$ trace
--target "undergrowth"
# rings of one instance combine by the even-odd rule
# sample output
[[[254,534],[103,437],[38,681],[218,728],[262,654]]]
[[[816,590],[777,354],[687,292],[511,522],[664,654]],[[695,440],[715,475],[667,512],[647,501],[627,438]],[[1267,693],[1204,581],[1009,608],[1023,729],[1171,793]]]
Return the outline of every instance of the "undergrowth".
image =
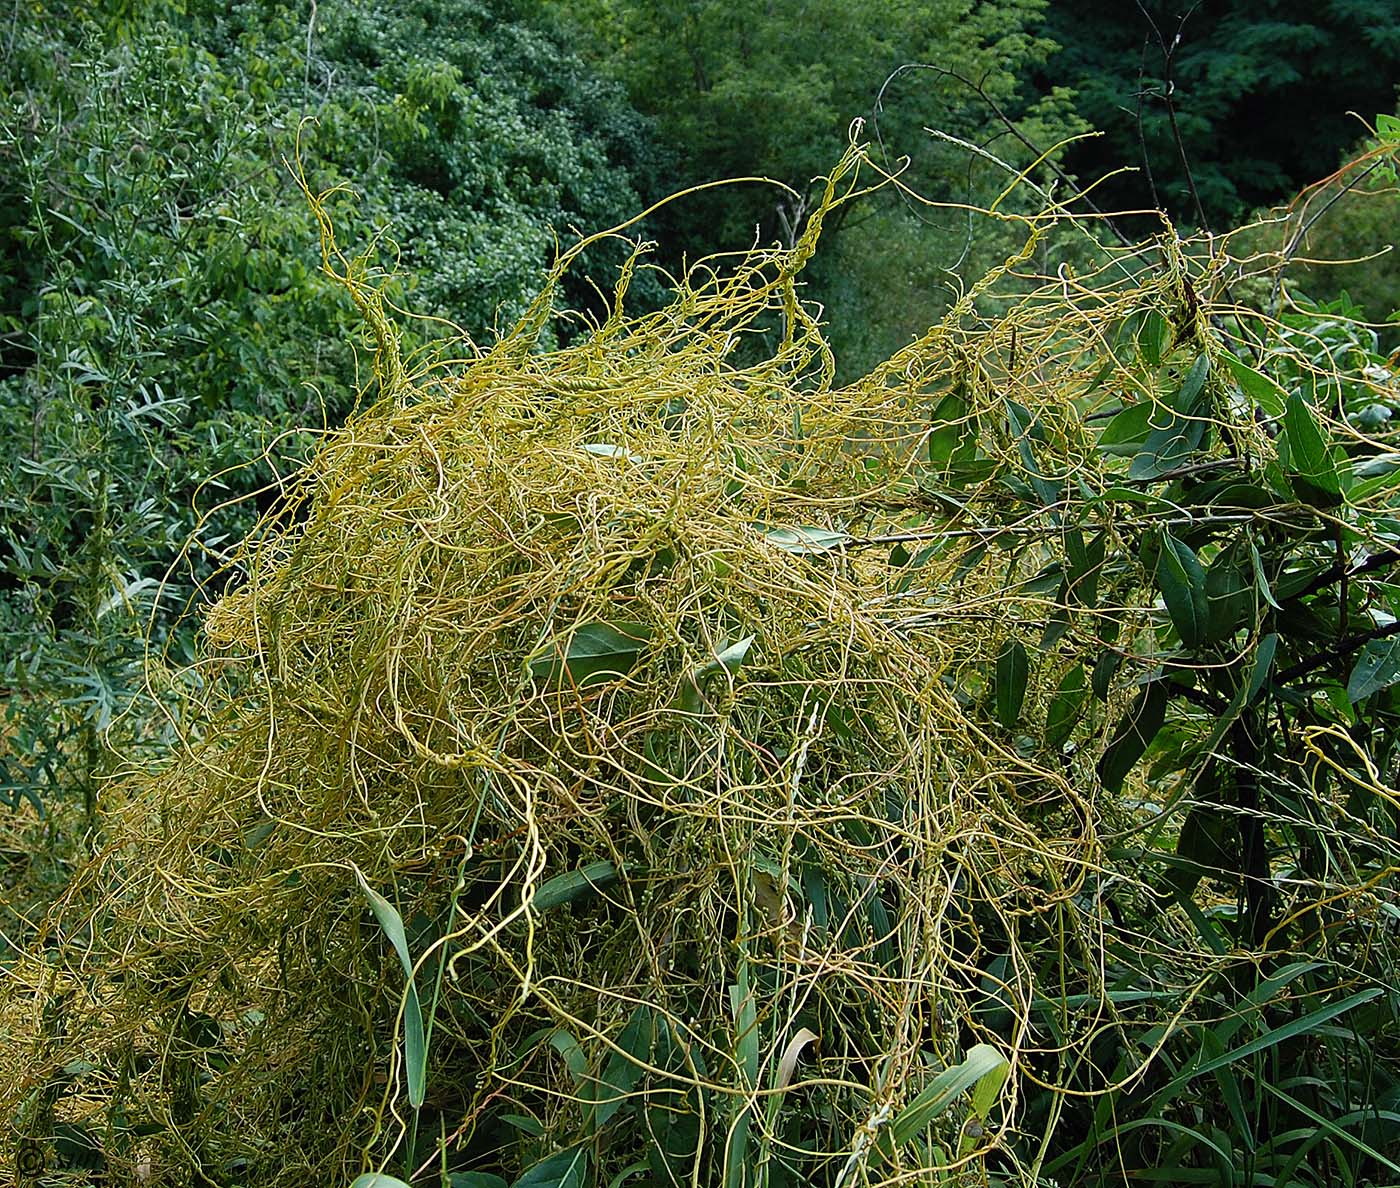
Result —
[[[127,1183],[563,1185],[797,1185],[1386,1182],[1400,1130],[1395,972],[1393,688],[1400,674],[1386,568],[1400,557],[1396,453],[1353,412],[1397,399],[1394,384],[1231,304],[1229,256],[1164,237],[1079,274],[1037,277],[1026,262],[1065,211],[1010,217],[1025,246],[911,345],[845,387],[799,284],[828,214],[858,191],[868,160],[853,148],[796,246],[697,265],[660,312],[631,317],[624,302],[642,252],[623,269],[609,314],[565,350],[540,347],[559,279],[596,237],[569,251],[523,320],[491,350],[423,365],[403,358],[381,297],[324,223],[327,267],[354,295],[378,342],[378,399],[325,442],[238,554],[232,589],[207,613],[183,748],[160,773],[135,773],[105,799],[101,842],[0,985],[0,1114],[18,1173]]]

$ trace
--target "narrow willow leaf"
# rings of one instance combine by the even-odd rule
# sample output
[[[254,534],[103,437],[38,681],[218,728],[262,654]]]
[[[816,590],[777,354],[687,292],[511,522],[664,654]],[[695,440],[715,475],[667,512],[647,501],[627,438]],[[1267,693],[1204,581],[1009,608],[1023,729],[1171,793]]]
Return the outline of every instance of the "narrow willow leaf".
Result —
[[[1115,650],[1106,650],[1096,661],[1091,677],[1091,686],[1093,694],[1101,701],[1107,701],[1113,678],[1122,662],[1122,654]]]
[[[1168,697],[1167,681],[1155,680],[1144,686],[1133,706],[1120,722],[1114,737],[1098,763],[1099,776],[1106,790],[1115,793],[1121,791],[1124,779],[1141,758],[1163,725]]]
[[[1019,641],[1012,641],[1005,645],[997,657],[995,679],[995,710],[998,721],[1008,729],[1014,727],[1019,717],[1026,693],[1029,670],[1027,653]]]
[[[565,641],[557,638],[550,641],[549,651],[529,661],[529,671],[535,678],[552,687],[569,686],[580,689],[620,678],[628,673],[636,663],[639,655],[651,640],[651,629],[647,624],[636,622],[597,622],[579,625]]]
[[[1186,647],[1194,649],[1202,645],[1207,634],[1209,604],[1207,594],[1205,572],[1195,554],[1185,543],[1178,540],[1169,532],[1164,532],[1156,567],[1156,580],[1173,624]]]
[[[619,872],[613,863],[605,860],[555,876],[538,887],[532,900],[532,906],[536,912],[544,912],[610,885],[617,881]]]
[[[724,671],[732,676],[737,673],[746,660],[755,638],[751,635],[721,649],[712,659],[695,667],[683,680],[678,701],[680,708],[686,713],[699,713],[705,705],[700,683],[706,678]]]
[[[403,1011],[404,1031],[404,1058],[409,1102],[416,1109],[424,1103],[426,1082],[426,1049],[422,1013],[414,979],[414,969],[401,916],[392,905],[369,886],[362,873],[355,867],[354,873],[376,919],[385,933],[400,960],[407,982]]]
[[[1348,681],[1346,689],[1347,696],[1354,705],[1400,681],[1400,639],[1392,637],[1387,639],[1372,640],[1362,648]]]
[[[1215,751],[1239,715],[1259,694],[1267,680],[1276,651],[1279,638],[1276,633],[1269,633],[1260,639],[1254,653],[1248,681],[1242,682],[1225,711],[1217,717],[1212,732],[1198,753],[1208,755]]]

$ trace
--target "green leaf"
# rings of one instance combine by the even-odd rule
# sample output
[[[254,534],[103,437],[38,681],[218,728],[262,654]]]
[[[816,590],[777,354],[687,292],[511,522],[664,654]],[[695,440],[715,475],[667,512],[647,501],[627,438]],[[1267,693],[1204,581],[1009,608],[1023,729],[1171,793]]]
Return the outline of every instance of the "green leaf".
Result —
[[[966,1091],[975,1087],[974,1094],[981,1101],[994,1103],[1009,1072],[1009,1062],[999,1050],[987,1044],[977,1044],[967,1052],[963,1062],[942,1071],[892,1121],[889,1128],[890,1141],[876,1144],[872,1152],[872,1163],[878,1164],[892,1157],[893,1151],[901,1148],[922,1132]]]
[[[951,462],[967,460],[976,454],[976,419],[968,420],[969,403],[957,392],[944,396],[933,412],[931,420],[935,427],[929,434],[927,446],[928,460],[933,469],[944,471]]]
[[[1376,118],[1376,127],[1379,139],[1383,142],[1389,144],[1400,143],[1400,118],[1395,115],[1384,113],[1379,113]]]
[[[1205,384],[1210,372],[1210,358],[1203,354],[1194,359],[1172,401],[1173,409],[1183,415],[1192,415],[1202,411]]]
[[[1196,1065],[1190,1065],[1154,1094],[1156,1100],[1170,1100],[1175,1091],[1196,1078],[1275,1046],[1289,1039],[1315,1030],[1322,1024],[1372,1000],[1386,992],[1383,987],[1372,987],[1349,997],[1340,1002],[1321,1007],[1305,1016],[1294,1019],[1216,1057]]]
[[[1207,573],[1205,585],[1207,600],[1206,640],[1213,641],[1228,639],[1240,628],[1251,625],[1253,621],[1250,613],[1254,607],[1256,592],[1252,574],[1245,575],[1232,552],[1221,552]]]
[[[650,1062],[653,1033],[653,1022],[650,1008],[640,1004],[633,1011],[618,1040],[618,1050],[611,1053],[600,1077],[595,1112],[595,1126],[600,1129],[628,1103],[644,1071],[643,1065]]]
[[[617,881],[619,871],[612,862],[604,860],[553,877],[538,887],[532,900],[532,906],[536,912],[544,912],[610,885]]]
[[[1279,636],[1274,632],[1261,637],[1255,650],[1248,680],[1240,685],[1225,712],[1217,717],[1211,733],[1199,753],[1209,755],[1218,747],[1233,723],[1244,709],[1254,701],[1266,682],[1276,652]]]
[[[1094,695],[1101,701],[1107,701],[1113,678],[1122,662],[1122,654],[1115,650],[1108,650],[1101,654],[1094,666],[1091,677],[1091,688]]]
[[[1147,313],[1137,337],[1139,352],[1143,360],[1150,366],[1154,368],[1159,366],[1169,349],[1171,329],[1168,321],[1160,311],[1153,309]]]
[[[1156,581],[1172,621],[1185,646],[1191,649],[1198,648],[1206,640],[1209,608],[1205,572],[1194,552],[1168,531],[1164,531],[1156,568]]]
[[[1045,733],[1046,744],[1052,748],[1059,748],[1068,740],[1079,718],[1088,695],[1086,676],[1083,664],[1077,664],[1063,676],[1047,713]]]
[[[705,703],[701,691],[701,681],[722,671],[732,675],[736,674],[745,662],[755,638],[752,634],[721,649],[713,658],[692,670],[683,681],[679,699],[680,708],[688,713],[699,713]]]
[[[416,1109],[424,1103],[426,1083],[426,1051],[422,1013],[414,979],[414,969],[401,916],[391,904],[370,887],[358,867],[353,867],[355,876],[377,920],[400,960],[407,982],[403,1011],[404,1029],[404,1058],[409,1102]]]
[[[1400,638],[1392,637],[1387,639],[1371,640],[1363,647],[1349,678],[1346,689],[1347,695],[1354,705],[1400,681]]]
[[[481,1172],[452,1172],[448,1174],[449,1188],[509,1188],[506,1180],[493,1174]]]
[[[768,542],[785,551],[799,555],[808,555],[828,552],[842,548],[853,539],[849,533],[810,526],[797,527],[772,528],[765,531],[764,536]]]
[[[1123,780],[1141,758],[1163,725],[1168,698],[1167,681],[1153,680],[1143,687],[1133,706],[1120,722],[1113,739],[1098,762],[1098,771],[1105,790],[1115,793],[1121,791]]]
[[[1339,475],[1328,441],[1308,402],[1296,392],[1289,395],[1283,418],[1283,427],[1278,443],[1279,460],[1300,500],[1320,508],[1334,507],[1342,498]]]
[[[1145,400],[1123,408],[1108,421],[1097,440],[1097,449],[1106,454],[1130,457],[1139,451],[1151,430],[1151,417],[1154,406],[1150,400]]]
[[[411,1188],[406,1182],[391,1175],[378,1172],[360,1174],[351,1184],[351,1188]]]
[[[995,711],[998,721],[1008,729],[1014,727],[1019,717],[1026,693],[1029,670],[1027,652],[1019,641],[1010,641],[1003,647],[996,660],[995,685]]]
[[[589,1165],[588,1146],[578,1145],[553,1154],[526,1170],[515,1182],[512,1188],[585,1188],[588,1181]]]
[[[1128,470],[1129,477],[1136,479],[1156,478],[1180,466],[1201,445],[1207,425],[1203,396],[1209,371],[1209,360],[1204,354],[1195,360],[1165,411],[1165,421],[1158,415],[1153,415],[1150,422],[1153,428]],[[1160,415],[1164,410],[1158,409],[1153,412]]]
[[[636,665],[639,654],[651,640],[651,628],[645,623],[626,621],[609,622],[597,621],[577,626],[565,642],[557,638],[551,640],[548,652],[529,661],[528,668],[533,677],[551,687],[568,684],[578,690],[623,677]]]
[[[1284,413],[1287,396],[1283,389],[1272,379],[1251,367],[1233,355],[1225,354],[1223,360],[1244,395],[1269,418],[1280,418]]]
[[[1213,872],[1236,869],[1239,858],[1230,851],[1230,840],[1238,835],[1230,818],[1216,808],[1197,805],[1188,811],[1179,831],[1175,853],[1181,864],[1172,866],[1165,875],[1165,883],[1180,896],[1185,897],[1191,894],[1202,877]]]

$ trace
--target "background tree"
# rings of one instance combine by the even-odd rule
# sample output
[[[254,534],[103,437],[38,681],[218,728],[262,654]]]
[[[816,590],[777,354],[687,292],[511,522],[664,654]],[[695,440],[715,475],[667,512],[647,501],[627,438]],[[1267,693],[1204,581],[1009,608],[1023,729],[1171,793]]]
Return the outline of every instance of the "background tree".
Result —
[[[1400,28],[1388,0],[1247,0],[1184,7],[1159,0],[1090,2],[1053,4],[1047,12],[1045,33],[1063,48],[1040,69],[1039,85],[1072,87],[1079,113],[1104,136],[1075,146],[1068,163],[1084,178],[1094,178],[1131,163],[1143,171],[1121,175],[1102,191],[1110,209],[1165,207],[1178,221],[1226,223],[1332,172],[1339,154],[1363,130],[1351,112],[1393,111],[1400,68]]]

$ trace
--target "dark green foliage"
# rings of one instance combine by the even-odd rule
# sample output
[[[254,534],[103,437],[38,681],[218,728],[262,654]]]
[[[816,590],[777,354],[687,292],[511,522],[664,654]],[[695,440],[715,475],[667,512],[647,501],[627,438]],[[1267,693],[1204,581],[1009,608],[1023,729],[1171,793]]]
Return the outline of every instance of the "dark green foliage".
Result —
[[[1165,207],[1176,219],[1200,221],[1165,100],[1165,52],[1181,32],[1171,66],[1172,96],[1181,142],[1206,218],[1223,224],[1333,171],[1339,155],[1362,131],[1352,112],[1393,111],[1400,60],[1400,29],[1390,0],[1261,0],[1181,6],[1154,0],[1138,3],[1095,0],[1051,5],[1046,30],[1063,48],[1045,68],[1044,80],[1075,89],[1078,113],[1106,135],[1075,147],[1069,163],[1085,181],[1131,164],[1143,171],[1116,178],[1099,193],[1110,209]]]
[[[645,152],[645,124],[610,85],[506,7],[446,0],[405,5],[322,2],[311,27],[300,7],[259,2],[134,12],[106,5],[49,6],[12,29],[0,137],[0,610],[11,730],[44,718],[43,747],[4,757],[4,799],[39,799],[53,781],[81,783],[90,802],[110,728],[124,721],[129,739],[152,741],[148,710],[123,720],[123,709],[148,693],[140,667],[147,639],[163,648],[166,621],[274,496],[313,432],[346,416],[363,382],[351,347],[359,333],[349,300],[321,274],[317,228],[295,179],[295,159],[316,191],[351,182],[362,197],[331,202],[340,223],[380,235],[383,267],[402,271],[392,295],[485,341],[500,318],[516,317],[570,225],[603,227],[634,213],[639,202],[631,178]],[[606,284],[619,257],[602,252],[590,264]],[[442,327],[422,320],[408,345],[442,336]],[[168,574],[194,531],[199,541]],[[586,305],[590,292],[582,279],[573,294]],[[54,749],[82,762],[55,764]]]

